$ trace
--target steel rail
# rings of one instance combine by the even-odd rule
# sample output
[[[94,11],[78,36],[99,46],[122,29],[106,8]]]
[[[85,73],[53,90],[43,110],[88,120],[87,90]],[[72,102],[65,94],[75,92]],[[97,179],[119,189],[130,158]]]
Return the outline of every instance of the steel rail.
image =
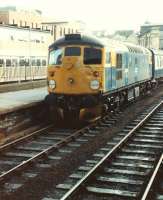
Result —
[[[25,136],[19,138],[9,143],[5,144],[1,146],[0,147],[0,153],[4,150],[12,147],[18,144],[23,142],[28,139],[34,137],[39,134],[40,134],[44,131],[53,127],[53,125],[49,125],[45,127],[35,131]]]
[[[146,187],[142,197],[141,200],[147,200],[148,198],[149,193],[153,183],[156,178],[156,177],[158,174],[158,172],[162,163],[163,159],[163,154],[162,154],[159,159],[154,171],[153,172],[153,173],[147,185],[147,187]]]
[[[39,134],[44,131],[50,128],[54,127],[54,125],[50,125],[52,124],[49,125],[45,127],[35,131],[27,135],[17,139],[13,141],[8,143],[1,146],[0,147],[0,152],[4,150],[14,146],[30,138],[34,137],[38,134]],[[83,129],[90,128],[94,126],[98,123],[100,122],[98,121],[102,118],[99,119],[91,124],[83,128]],[[107,116],[104,116],[104,120],[105,118]],[[80,129],[79,131],[81,131]]]
[[[19,164],[6,172],[4,172],[4,173],[0,175],[0,181],[1,181],[8,177],[17,171],[22,169],[26,167],[29,163],[31,163],[37,159],[43,157],[43,156],[47,156],[49,153],[55,149],[56,149],[56,150],[62,146],[63,146],[69,142],[72,141],[80,135],[83,135],[87,129],[89,129],[96,124],[92,124],[90,125],[89,125],[81,129],[76,131],[69,136],[68,136],[60,141],[49,147],[32,157],[27,160],[23,161]],[[25,136],[24,139],[28,139],[28,136]],[[11,145],[13,145],[16,143],[12,143],[11,141]],[[38,131],[36,131],[35,134],[38,134]],[[19,142],[19,138],[18,141],[16,142]],[[33,136],[32,133],[31,136]],[[7,147],[2,147],[5,148]]]
[[[72,196],[76,190],[78,190],[80,186],[84,184],[89,178],[92,174],[96,172],[96,171],[101,165],[102,164],[108,159],[112,157],[129,138],[133,135],[135,131],[139,129],[154,113],[163,103],[163,101],[161,101],[158,105],[153,108],[148,115],[135,126],[123,139],[108,152],[94,167],[80,180],[66,193],[65,194],[60,200],[65,200],[71,197],[73,197]]]

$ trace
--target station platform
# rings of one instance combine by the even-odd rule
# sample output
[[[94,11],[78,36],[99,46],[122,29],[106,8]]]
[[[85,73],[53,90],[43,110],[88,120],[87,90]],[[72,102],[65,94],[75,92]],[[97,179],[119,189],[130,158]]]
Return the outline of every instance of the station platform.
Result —
[[[7,114],[7,113],[15,111],[24,107],[26,107],[34,105],[44,100],[45,96],[48,94],[47,89],[47,87],[44,87],[40,88],[32,89],[16,91],[4,93],[0,93],[0,114]]]

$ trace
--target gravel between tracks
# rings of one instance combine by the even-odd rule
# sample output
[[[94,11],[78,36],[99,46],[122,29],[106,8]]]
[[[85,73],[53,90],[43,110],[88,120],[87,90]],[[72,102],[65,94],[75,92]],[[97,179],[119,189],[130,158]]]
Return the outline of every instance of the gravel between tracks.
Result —
[[[81,165],[87,159],[100,148],[105,145],[109,138],[113,136],[115,133],[120,131],[126,125],[136,117],[141,111],[145,109],[146,106],[150,105],[156,101],[161,97],[163,97],[163,85],[160,86],[154,91],[150,94],[133,104],[132,104],[126,108],[123,112],[122,116],[119,121],[106,131],[105,133],[99,134],[95,137],[89,143],[81,145],[77,150],[69,154],[65,154],[65,157],[56,163],[56,164],[52,169],[48,170],[42,170],[37,178],[33,179],[26,184],[24,188],[22,188],[13,194],[12,197],[8,196],[8,197],[2,199],[8,200],[12,199],[13,200],[39,200],[43,198],[46,190],[47,192],[49,187],[50,188],[53,184],[53,187],[58,184],[63,182],[74,170],[76,168]]]

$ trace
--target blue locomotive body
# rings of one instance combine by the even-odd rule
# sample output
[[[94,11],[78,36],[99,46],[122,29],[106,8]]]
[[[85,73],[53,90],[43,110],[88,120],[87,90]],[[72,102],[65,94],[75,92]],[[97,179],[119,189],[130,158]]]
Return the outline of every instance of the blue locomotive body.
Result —
[[[149,81],[151,80],[153,75],[152,70],[153,65],[152,64],[152,54],[149,50],[142,47],[134,46],[135,45],[122,44],[116,43],[116,46],[114,43],[114,49],[110,44],[110,48],[106,46],[106,57],[104,78],[105,82],[105,87],[104,92],[107,92],[117,90],[136,85],[143,82]]]

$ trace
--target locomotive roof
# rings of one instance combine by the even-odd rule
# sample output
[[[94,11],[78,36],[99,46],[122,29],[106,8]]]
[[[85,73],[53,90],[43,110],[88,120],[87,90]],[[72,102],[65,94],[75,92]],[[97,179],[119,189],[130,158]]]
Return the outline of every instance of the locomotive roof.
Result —
[[[149,50],[146,48],[130,43],[119,41],[112,39],[108,39],[104,38],[102,39],[106,47],[107,48],[111,49],[117,52],[127,52],[138,53],[149,54]]]
[[[98,47],[102,47],[100,48],[104,47],[103,43],[101,42],[97,39],[93,37],[88,36],[79,34],[68,34],[66,35],[60,39],[59,39],[52,44],[49,48],[54,48],[59,46],[72,45],[88,45]]]
[[[150,52],[149,50],[143,47],[129,43],[117,41],[115,40],[103,38],[103,40],[101,37],[101,41],[96,38],[95,37],[78,34],[66,34],[65,36],[59,39],[49,46],[50,49],[53,49],[61,46],[72,45],[89,45],[95,47],[101,47],[101,48],[105,46],[107,48],[108,46],[108,48],[118,52],[129,52],[136,53],[149,54]]]
[[[163,51],[162,50],[150,49],[153,53],[153,54],[158,55],[163,55]]]

